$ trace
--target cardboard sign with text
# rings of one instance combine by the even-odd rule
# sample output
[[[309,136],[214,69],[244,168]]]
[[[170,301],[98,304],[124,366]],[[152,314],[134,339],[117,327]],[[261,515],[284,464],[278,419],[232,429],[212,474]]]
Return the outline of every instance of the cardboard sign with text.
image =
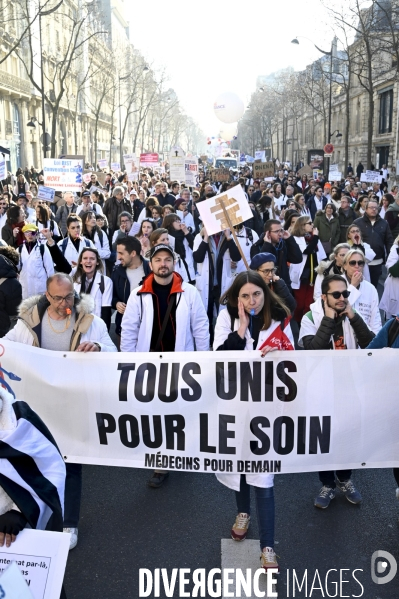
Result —
[[[304,175],[311,176],[313,175],[313,171],[311,167],[308,165],[306,165],[299,170],[298,169],[297,175],[300,176]]]
[[[260,163],[255,162],[253,165],[253,178],[258,178],[262,179],[266,177],[273,177],[275,169],[274,165],[275,164],[271,161],[267,162],[258,162]]]
[[[214,182],[229,182],[230,180],[230,173],[229,169],[221,168],[220,169],[216,169],[212,170],[211,175],[211,181]]]
[[[220,232],[233,226],[238,225],[253,217],[253,215],[244,192],[241,185],[237,185],[233,188],[229,189],[225,192],[197,204],[198,209],[203,223],[209,236]],[[223,210],[222,201],[226,212]],[[227,212],[228,218],[226,217]]]

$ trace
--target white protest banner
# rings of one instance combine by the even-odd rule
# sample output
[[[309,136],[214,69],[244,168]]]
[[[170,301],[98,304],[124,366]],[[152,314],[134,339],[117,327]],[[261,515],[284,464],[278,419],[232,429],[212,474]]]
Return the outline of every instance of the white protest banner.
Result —
[[[382,181],[382,175],[380,175],[379,171],[376,171],[366,170],[366,173],[362,173],[360,179],[361,182],[378,183],[380,184]]]
[[[0,568],[15,562],[22,574],[34,599],[54,599],[59,597],[62,585],[69,549],[70,535],[65,533],[24,529],[17,537],[16,541],[8,548],[6,546],[0,547]],[[4,584],[2,579],[7,576],[7,570],[0,579],[0,585]]]
[[[12,562],[10,566],[5,570],[3,572],[0,578],[0,597],[4,599],[35,599],[32,594],[20,570],[16,564],[16,562]]]
[[[330,172],[334,171],[338,171],[338,164],[330,164],[329,169]]]
[[[233,472],[276,471],[282,473],[399,466],[399,411],[397,407],[397,379],[386,375],[387,363],[394,363],[399,357],[399,350],[293,351],[276,351],[261,359],[258,351],[152,353],[91,353],[52,352],[3,340],[1,363],[5,378],[19,399],[27,401],[49,428],[67,461],[88,464],[157,468],[210,472],[224,469]],[[21,377],[20,381],[8,380],[8,372]],[[385,386],[381,394],[381,380]]]
[[[342,173],[338,171],[330,171],[328,176],[328,180],[331,181],[341,181],[342,177]]]
[[[223,193],[197,204],[198,209],[203,223],[206,228],[208,235],[212,235],[230,227],[221,203],[222,200],[231,223],[234,226],[240,224],[253,217],[253,215],[241,185],[237,185]]]
[[[58,191],[81,191],[83,179],[83,161],[81,160],[55,159],[49,158],[43,158],[43,168],[44,184],[46,187],[50,187]]]
[[[7,175],[6,162],[4,158],[0,158],[0,180],[3,180],[7,178]]]
[[[180,182],[185,182],[185,160],[184,156],[175,156],[170,154],[169,160],[170,176],[171,181],[176,180]]]
[[[260,162],[265,162],[266,160],[266,154],[264,150],[262,151],[255,151],[255,160],[262,161]]]
[[[102,169],[108,169],[108,159],[98,159],[97,162],[99,168]]]
[[[115,172],[116,171],[120,171],[120,169],[121,167],[119,162],[114,162],[112,163],[111,164],[111,170]]]
[[[185,184],[190,187],[195,187],[198,183],[199,172],[198,167],[198,158],[185,158]]]
[[[92,172],[88,172],[83,174],[83,182],[86,184],[90,182],[91,178]]]
[[[54,200],[55,194],[55,190],[52,188],[39,185],[38,190],[37,197],[38,199],[42,199],[46,201],[51,202]]]

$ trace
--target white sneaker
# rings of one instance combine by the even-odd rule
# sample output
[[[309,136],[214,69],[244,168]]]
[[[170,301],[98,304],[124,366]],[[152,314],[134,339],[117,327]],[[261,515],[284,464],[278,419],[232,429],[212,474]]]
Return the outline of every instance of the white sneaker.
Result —
[[[72,534],[71,535],[70,540],[70,545],[69,550],[71,550],[76,547],[78,540],[78,528],[63,528],[63,532]]]

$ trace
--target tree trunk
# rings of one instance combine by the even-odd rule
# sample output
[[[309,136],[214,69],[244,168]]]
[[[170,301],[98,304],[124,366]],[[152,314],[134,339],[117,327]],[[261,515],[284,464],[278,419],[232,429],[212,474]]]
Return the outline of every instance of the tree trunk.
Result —
[[[349,146],[350,124],[350,87],[351,83],[350,78],[350,70],[348,73],[348,80],[346,89],[345,108],[346,117],[344,137],[345,141],[344,154],[344,177],[346,174],[346,170],[349,163],[350,162],[349,157]]]

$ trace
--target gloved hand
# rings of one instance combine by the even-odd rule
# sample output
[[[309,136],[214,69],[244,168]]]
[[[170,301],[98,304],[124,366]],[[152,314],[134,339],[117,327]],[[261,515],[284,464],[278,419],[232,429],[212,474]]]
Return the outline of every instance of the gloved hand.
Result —
[[[27,519],[25,517],[22,513],[15,510],[11,510],[0,516],[0,547],[4,546],[4,542],[6,545],[6,547],[10,547],[11,543],[15,541],[17,536],[20,531],[24,529],[27,523]]]

